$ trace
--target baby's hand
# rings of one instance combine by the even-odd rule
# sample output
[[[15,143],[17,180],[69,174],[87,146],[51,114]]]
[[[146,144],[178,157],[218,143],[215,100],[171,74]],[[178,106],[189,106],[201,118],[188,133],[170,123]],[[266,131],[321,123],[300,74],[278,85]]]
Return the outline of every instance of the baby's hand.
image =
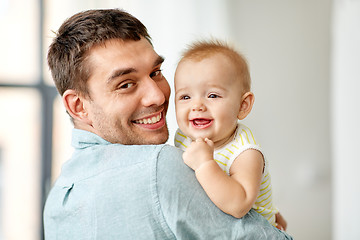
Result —
[[[186,165],[187,165],[195,171],[197,169],[204,163],[208,161],[213,161],[214,143],[210,140],[206,138],[205,139],[199,138],[194,141],[191,144],[186,150],[183,154],[183,159]]]
[[[283,216],[279,213],[281,212],[278,212],[275,217],[276,217],[277,228],[283,231],[286,231],[287,227],[287,223]]]

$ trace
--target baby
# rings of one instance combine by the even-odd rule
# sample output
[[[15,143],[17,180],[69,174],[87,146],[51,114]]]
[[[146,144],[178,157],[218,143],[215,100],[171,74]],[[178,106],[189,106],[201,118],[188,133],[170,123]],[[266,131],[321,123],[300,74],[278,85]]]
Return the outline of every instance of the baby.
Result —
[[[175,101],[176,115],[179,128],[175,135],[175,146],[179,147],[185,151],[183,155],[184,162],[195,171],[196,177],[211,200],[223,211],[237,218],[242,218],[252,207],[273,225],[282,230],[286,230],[286,222],[273,204],[271,182],[267,163],[258,144],[249,128],[240,123],[251,111],[254,103],[254,95],[250,90],[251,80],[246,60],[236,51],[223,42],[214,40],[197,42],[191,45],[183,55],[177,67],[175,74]]]

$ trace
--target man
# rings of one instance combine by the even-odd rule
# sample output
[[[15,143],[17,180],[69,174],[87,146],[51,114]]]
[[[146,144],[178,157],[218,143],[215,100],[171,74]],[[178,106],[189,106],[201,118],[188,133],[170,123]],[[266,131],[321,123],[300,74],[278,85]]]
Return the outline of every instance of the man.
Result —
[[[288,235],[271,226],[268,222],[252,210],[243,219],[236,219],[222,212],[213,205],[197,182],[192,170],[183,163],[180,150],[164,144],[169,136],[165,119],[170,93],[169,85],[161,73],[161,65],[164,59],[155,52],[146,29],[141,22],[129,14],[120,10],[91,10],[74,15],[61,26],[49,50],[48,61],[54,81],[63,100],[64,105],[74,124],[72,144],[75,150],[71,159],[64,164],[61,175],[55,184],[48,197],[44,212],[45,239],[221,239],[292,239]]]

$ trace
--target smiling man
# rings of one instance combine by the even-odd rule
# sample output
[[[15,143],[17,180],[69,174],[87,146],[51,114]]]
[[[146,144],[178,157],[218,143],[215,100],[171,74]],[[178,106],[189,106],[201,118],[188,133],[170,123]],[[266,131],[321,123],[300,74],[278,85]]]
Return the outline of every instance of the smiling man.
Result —
[[[48,197],[44,211],[45,240],[96,239],[229,239],[291,239],[288,235],[274,228],[256,212],[251,211],[241,219],[236,219],[222,212],[212,203],[196,180],[194,172],[184,164],[181,158],[182,152],[174,147],[164,144],[169,136],[165,119],[169,101],[170,89],[167,81],[161,73],[161,66],[164,59],[155,52],[146,29],[140,21],[124,11],[114,10],[91,10],[79,13],[66,20],[60,28],[49,49],[48,62],[55,83],[74,126],[72,138],[73,155],[63,166],[61,174],[54,185]]]
[[[87,60],[90,76],[87,81],[88,95],[81,96],[76,89],[66,89],[63,95],[64,103],[68,112],[74,120],[75,127],[92,132],[112,143],[131,144],[157,144],[166,142],[168,135],[165,119],[170,93],[170,88],[167,81],[162,74],[160,68],[164,59],[156,54],[150,42],[142,36],[138,41],[115,39],[108,40],[100,45],[93,46]]]

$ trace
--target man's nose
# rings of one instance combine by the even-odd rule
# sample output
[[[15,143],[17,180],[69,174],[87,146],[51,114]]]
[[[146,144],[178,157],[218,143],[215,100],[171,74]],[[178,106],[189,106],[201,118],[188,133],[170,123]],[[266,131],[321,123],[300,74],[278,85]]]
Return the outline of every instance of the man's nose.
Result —
[[[146,107],[154,105],[159,106],[163,104],[164,104],[166,97],[165,99],[165,94],[162,89],[159,83],[154,81],[154,80],[150,78],[145,81],[147,83],[143,85],[144,96],[143,94],[142,102],[143,106],[147,106]]]

